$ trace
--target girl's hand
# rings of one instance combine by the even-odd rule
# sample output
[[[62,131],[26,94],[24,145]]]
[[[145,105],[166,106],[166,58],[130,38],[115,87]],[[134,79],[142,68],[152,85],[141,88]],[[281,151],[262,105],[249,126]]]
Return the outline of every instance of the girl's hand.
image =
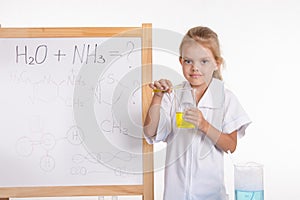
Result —
[[[170,81],[166,79],[161,79],[157,81],[153,81],[155,82],[149,84],[149,87],[153,90],[155,95],[162,97],[163,95],[163,93],[168,92],[166,93],[171,93],[172,89],[172,85],[171,81]]]
[[[209,126],[209,124],[205,119],[203,116],[202,112],[199,109],[195,108],[190,108],[185,111],[183,116],[184,120],[193,124],[200,130],[206,133],[207,130]]]

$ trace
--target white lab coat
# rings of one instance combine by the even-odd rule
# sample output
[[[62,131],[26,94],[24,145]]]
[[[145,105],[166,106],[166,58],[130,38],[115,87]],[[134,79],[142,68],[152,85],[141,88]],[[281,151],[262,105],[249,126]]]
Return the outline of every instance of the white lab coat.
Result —
[[[197,129],[184,129],[176,128],[174,102],[174,93],[164,95],[161,105],[160,113],[161,113],[157,134],[155,138],[151,138],[145,137],[148,143],[163,141],[167,143],[165,170],[165,183],[164,200],[225,200],[226,194],[224,183],[224,173],[223,152],[214,145],[212,141]],[[243,136],[246,128],[251,122],[248,116],[232,92],[225,88],[222,81],[213,78],[207,90],[201,99],[197,106],[203,114],[206,120],[216,128],[224,133],[230,133],[238,129],[238,138]],[[182,87],[190,87],[189,82],[184,82]]]

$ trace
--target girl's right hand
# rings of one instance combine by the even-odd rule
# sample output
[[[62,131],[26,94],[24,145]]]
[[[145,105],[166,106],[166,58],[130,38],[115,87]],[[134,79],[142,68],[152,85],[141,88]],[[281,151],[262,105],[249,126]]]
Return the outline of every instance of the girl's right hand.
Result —
[[[171,93],[172,91],[172,85],[171,81],[170,81],[166,79],[161,79],[157,81],[153,81],[155,82],[149,84],[149,87],[153,90],[155,95],[162,97],[164,92]]]

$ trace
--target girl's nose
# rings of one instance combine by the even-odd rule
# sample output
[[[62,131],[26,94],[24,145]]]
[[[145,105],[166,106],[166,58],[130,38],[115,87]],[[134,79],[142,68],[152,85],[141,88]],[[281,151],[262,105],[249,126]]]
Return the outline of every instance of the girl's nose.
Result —
[[[194,72],[198,72],[199,71],[198,66],[197,68],[194,64],[192,67],[192,71]]]

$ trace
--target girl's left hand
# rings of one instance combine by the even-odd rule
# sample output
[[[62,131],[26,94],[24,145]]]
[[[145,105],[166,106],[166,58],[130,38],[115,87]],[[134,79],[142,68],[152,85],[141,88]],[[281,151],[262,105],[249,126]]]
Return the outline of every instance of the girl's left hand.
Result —
[[[189,122],[193,124],[199,129],[204,132],[205,132],[206,128],[207,130],[208,123],[203,116],[202,112],[199,109],[195,108],[190,108],[186,110],[185,111],[183,117],[185,121]]]

